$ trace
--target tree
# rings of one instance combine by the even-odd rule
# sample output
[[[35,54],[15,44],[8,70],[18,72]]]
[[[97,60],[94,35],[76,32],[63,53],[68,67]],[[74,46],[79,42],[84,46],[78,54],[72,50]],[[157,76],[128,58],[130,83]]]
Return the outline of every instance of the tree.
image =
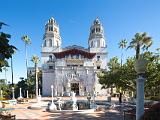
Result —
[[[123,63],[123,49],[126,48],[127,42],[127,40],[126,39],[122,39],[118,44],[119,45],[119,49],[120,47],[122,51],[121,56],[121,67]]]
[[[30,39],[27,35],[23,35],[21,39],[22,39],[25,44],[25,53],[26,65],[26,69],[27,79],[28,77],[28,69],[27,71],[28,67],[28,57],[27,46],[31,44],[31,40]]]
[[[118,82],[119,76],[119,74],[118,71],[119,73],[118,69],[120,68],[120,64],[118,63],[118,59],[117,57],[113,57],[113,59],[112,57],[108,63],[108,65],[109,71],[103,71],[103,73],[98,75],[100,84],[102,84],[103,88],[111,88],[111,96],[113,93],[113,86],[116,86],[117,85],[119,81]]]
[[[130,43],[131,44],[127,47],[130,48],[134,48],[136,51],[136,59],[138,59],[140,55],[140,51],[142,47],[143,50],[148,50],[148,49],[152,44],[152,38],[148,36],[146,32],[142,32],[144,33],[136,33],[134,37]]]
[[[9,34],[5,34],[7,33],[0,32],[0,73],[2,70],[2,68],[6,66],[6,67],[10,66],[8,65],[8,61],[7,60],[12,57],[12,53],[13,55],[15,51],[16,50],[18,49],[14,46],[9,44],[9,40],[11,37],[11,35]],[[7,25],[4,23],[0,22],[0,30],[2,26],[3,25]]]
[[[6,73],[8,70],[6,66],[4,66],[3,69],[5,73],[5,81],[7,85],[7,78]]]
[[[116,57],[112,57],[114,58],[111,58],[108,64],[109,70],[107,71],[103,71],[102,74],[100,74],[98,75],[100,84],[104,85],[103,86],[103,88],[109,88],[113,86],[114,85],[118,91],[118,92],[125,91],[133,91],[131,92],[135,91],[136,87],[135,81],[136,77],[136,73],[134,69],[134,63],[135,59],[133,58],[129,58],[127,59],[125,64],[122,66],[121,67],[119,63],[118,62],[118,58]]]
[[[33,55],[31,59],[31,60],[34,64],[35,68],[35,74],[36,88],[36,98],[38,98],[38,77],[37,72],[38,66],[37,65],[39,61],[39,57],[35,55]]]

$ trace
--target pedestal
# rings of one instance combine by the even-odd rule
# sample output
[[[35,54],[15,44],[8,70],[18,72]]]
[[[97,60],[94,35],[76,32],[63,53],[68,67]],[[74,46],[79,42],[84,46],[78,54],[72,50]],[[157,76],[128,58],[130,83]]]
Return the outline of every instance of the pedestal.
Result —
[[[144,78],[141,76],[139,76],[136,82],[137,86],[137,91],[136,106],[136,120],[139,120],[140,118],[144,113]]]
[[[55,111],[57,110],[57,106],[53,103],[52,102],[49,106],[49,111],[52,111],[50,112]]]

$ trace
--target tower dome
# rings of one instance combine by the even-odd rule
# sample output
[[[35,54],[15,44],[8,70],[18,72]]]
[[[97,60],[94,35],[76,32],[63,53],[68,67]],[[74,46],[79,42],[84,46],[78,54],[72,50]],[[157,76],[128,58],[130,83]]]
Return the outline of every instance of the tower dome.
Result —
[[[101,24],[99,19],[97,17],[94,21],[94,25],[99,24]]]

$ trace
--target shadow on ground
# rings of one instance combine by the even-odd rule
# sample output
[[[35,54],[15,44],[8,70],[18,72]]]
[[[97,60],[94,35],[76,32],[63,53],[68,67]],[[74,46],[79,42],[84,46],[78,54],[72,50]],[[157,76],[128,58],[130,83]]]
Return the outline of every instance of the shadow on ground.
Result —
[[[42,116],[43,117],[49,117],[50,119],[51,120],[123,120],[122,114],[115,112],[111,112],[105,111],[107,112],[103,112],[87,113],[82,113],[66,112],[56,113],[52,113],[48,115]]]

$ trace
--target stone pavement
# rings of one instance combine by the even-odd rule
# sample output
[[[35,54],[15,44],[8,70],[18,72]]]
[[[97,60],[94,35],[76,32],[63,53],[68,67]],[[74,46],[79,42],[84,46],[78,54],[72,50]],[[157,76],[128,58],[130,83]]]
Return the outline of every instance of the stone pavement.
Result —
[[[56,120],[89,120],[87,119],[94,120],[123,120],[122,117],[122,115],[118,112],[113,110],[97,111],[99,112],[89,113],[81,113],[69,112],[53,113],[44,111],[43,109],[39,110],[34,110],[28,109],[26,108],[36,100],[34,100],[32,98],[31,103],[23,104],[16,104],[18,105],[14,106],[14,110],[10,113],[16,115],[16,119],[19,120],[53,120],[51,119]],[[43,100],[52,100],[49,98],[43,98]],[[80,99],[85,99],[83,98],[77,98]],[[64,98],[62,99],[66,99],[68,98]],[[102,100],[104,100],[103,98]]]

